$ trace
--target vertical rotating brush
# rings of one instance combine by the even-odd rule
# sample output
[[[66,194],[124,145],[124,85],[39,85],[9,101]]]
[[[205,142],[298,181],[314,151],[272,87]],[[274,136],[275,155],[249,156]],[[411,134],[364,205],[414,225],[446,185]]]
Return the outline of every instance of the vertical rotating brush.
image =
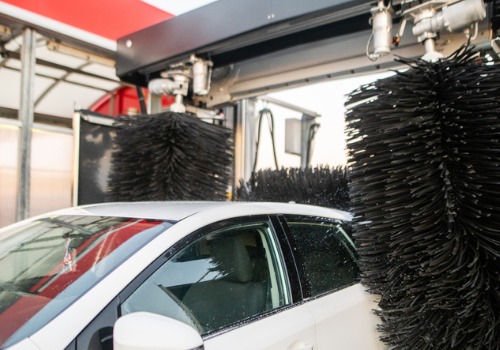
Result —
[[[346,126],[349,154],[350,195],[354,216],[354,235],[359,249],[363,283],[373,292],[381,295],[380,310],[382,339],[395,349],[500,349],[500,66],[479,63],[470,47],[464,47],[445,60],[434,62],[399,59],[410,68],[393,76],[362,87],[350,94],[347,104]]]
[[[226,200],[228,186],[231,182],[233,150],[232,131],[225,128],[206,123],[191,115],[171,112],[167,112],[154,115],[128,116],[120,117],[116,124],[118,128],[115,140],[115,150],[112,157],[111,173],[108,184],[110,201],[169,200]]]

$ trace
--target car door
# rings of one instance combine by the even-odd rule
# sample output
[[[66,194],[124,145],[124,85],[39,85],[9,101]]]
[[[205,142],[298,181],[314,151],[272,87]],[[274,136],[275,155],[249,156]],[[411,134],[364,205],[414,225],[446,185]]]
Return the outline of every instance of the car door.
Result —
[[[157,263],[158,267],[144,278],[122,293],[120,311],[122,315],[140,311],[151,312],[179,320],[196,329],[203,336],[205,350],[242,349],[312,349],[316,347],[315,323],[311,313],[306,305],[302,305],[295,267],[285,261],[281,245],[271,220],[265,216],[219,222],[194,233],[168,251],[164,262]]]
[[[311,311],[316,322],[317,339],[318,349],[367,349],[385,349],[384,345],[379,339],[379,335],[377,331],[377,319],[372,310],[376,308],[373,296],[367,293],[359,282],[359,270],[357,264],[357,258],[353,242],[348,233],[348,224],[336,220],[298,216],[287,216],[285,228],[297,262],[298,268],[304,291],[305,304]]]

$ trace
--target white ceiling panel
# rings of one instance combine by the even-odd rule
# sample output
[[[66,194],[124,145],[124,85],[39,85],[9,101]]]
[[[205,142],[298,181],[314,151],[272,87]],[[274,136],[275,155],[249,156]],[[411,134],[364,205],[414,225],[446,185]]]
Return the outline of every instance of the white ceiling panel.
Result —
[[[93,89],[65,82],[61,82],[49,93],[35,109],[35,112],[40,113],[69,118],[72,118],[76,106],[77,107],[87,108],[90,106],[101,97],[103,96],[103,92],[100,90]]]
[[[34,100],[37,101],[43,93],[45,93],[46,89],[48,88],[55,83],[56,80],[54,79],[43,77],[37,76],[35,77],[34,88]]]
[[[36,65],[35,70],[36,74],[56,79],[60,79],[62,77],[66,74],[65,70],[49,67],[40,65]],[[5,67],[7,67],[15,69],[20,71],[21,69],[21,61],[16,59],[7,59],[5,62]]]
[[[40,65],[36,65],[35,71],[38,75],[39,74],[55,78],[55,79],[59,79],[63,77],[66,73],[66,71],[59,69]]]
[[[83,75],[78,73],[72,73],[67,76],[65,80],[77,83],[79,83],[94,87],[97,89],[101,89],[109,91],[113,90],[120,86],[119,82],[114,82],[107,80],[92,77]]]
[[[0,105],[3,107],[18,109],[20,100],[20,83],[21,75],[19,71],[2,68],[0,71],[0,81],[5,82],[10,82],[7,84],[0,84]]]
[[[15,109],[19,109],[20,104],[21,86],[21,73],[18,71],[4,68],[0,70],[0,81],[8,81],[10,84],[0,84],[0,106]],[[37,76],[35,79],[34,88],[34,96],[35,100],[56,80]]]
[[[12,39],[9,41],[4,45],[6,50],[17,52],[19,51],[22,45],[22,37],[20,36],[16,36],[16,37]]]
[[[49,49],[45,46],[37,47],[36,54],[36,58],[40,59],[64,66],[72,68],[76,68],[80,67],[88,61],[70,55],[57,52]]]
[[[5,67],[11,68],[16,70],[20,70],[21,68],[21,61],[20,61],[16,59],[6,59],[3,64],[4,64]]]
[[[118,77],[116,75],[116,70],[114,66],[112,67],[96,63],[91,63],[80,70],[90,73],[101,76],[118,81],[119,81]]]

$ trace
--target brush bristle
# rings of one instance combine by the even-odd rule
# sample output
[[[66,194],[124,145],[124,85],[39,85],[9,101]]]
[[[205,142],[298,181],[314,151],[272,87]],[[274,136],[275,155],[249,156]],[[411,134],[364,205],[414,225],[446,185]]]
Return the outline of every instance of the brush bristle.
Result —
[[[256,201],[293,202],[306,204],[317,205],[345,210],[349,209],[348,183],[346,171],[345,167],[328,168],[330,167],[319,166],[315,168],[283,168],[279,170],[273,170],[269,169],[256,171],[247,183],[240,182],[237,192],[237,200],[246,201]]]
[[[112,156],[112,165],[109,180],[109,199],[115,201],[168,200],[226,200],[227,190],[231,182],[233,150],[232,132],[228,129],[203,122],[197,118],[187,114],[166,112],[157,115],[126,116],[120,117],[117,123],[118,128],[115,143],[116,147]]]
[[[363,283],[373,292],[381,295],[380,310],[382,339],[396,349],[500,349],[500,69],[499,65],[486,65],[476,60],[472,48],[461,49],[447,59],[432,63],[421,60],[399,60],[409,66],[409,70],[364,86],[350,94],[346,118],[349,155],[350,194],[354,216],[354,234],[359,250]]]

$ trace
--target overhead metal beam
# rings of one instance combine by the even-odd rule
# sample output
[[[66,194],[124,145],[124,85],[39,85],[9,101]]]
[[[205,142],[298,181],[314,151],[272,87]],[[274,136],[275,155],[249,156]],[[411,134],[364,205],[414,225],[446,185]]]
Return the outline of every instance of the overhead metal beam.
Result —
[[[34,122],[33,126],[33,130],[55,133],[70,135],[74,135],[72,130],[71,127],[51,125],[44,123],[40,123]],[[22,126],[21,122],[18,120],[0,117],[0,125],[12,126],[18,128]],[[73,121],[68,119],[71,123]]]
[[[124,81],[145,86],[152,79],[190,59],[191,55],[204,59],[209,59],[213,64],[210,90],[207,96],[193,96],[194,102],[211,108],[239,100],[250,98],[280,90],[328,80],[348,78],[353,76],[400,68],[402,64],[394,60],[394,56],[413,58],[421,57],[426,52],[409,25],[399,27],[400,43],[392,49],[391,54],[380,57],[376,62],[368,55],[373,29],[370,22],[374,0],[220,0],[214,3],[128,35],[118,40],[117,63],[117,75]],[[446,56],[468,41],[462,32],[450,33],[443,31],[436,43],[436,50]],[[479,22],[477,38],[471,44],[490,43],[489,20]],[[392,4],[397,9],[419,2],[396,0]],[[401,25],[402,17],[400,12],[393,22],[395,33],[397,23]],[[226,13],[232,14],[229,21]]]
[[[146,85],[148,80],[156,77],[171,64],[186,60],[193,54],[213,61],[215,66],[225,65],[300,44],[305,41],[309,42],[364,29],[369,28],[368,19],[372,0],[226,0],[221,0],[117,39],[117,74],[122,80],[141,85]]]
[[[235,145],[234,160],[234,178],[233,191],[239,186],[238,182],[241,178],[245,183],[250,179],[252,172],[255,159],[255,118],[257,113],[256,108],[256,100],[250,99],[246,99],[237,102],[234,130],[234,141]]]
[[[72,128],[72,119],[64,117],[57,116],[35,112],[34,117],[34,124],[36,128],[40,129],[39,125],[46,125],[59,127],[64,128]],[[20,110],[11,108],[4,107],[0,107],[0,119],[5,120],[17,120],[17,124],[12,124],[19,126],[20,124],[18,119],[19,111]]]
[[[362,31],[302,45],[233,64],[229,66],[214,68],[213,72],[210,93],[205,97],[196,97],[208,107],[216,106],[232,101],[259,96],[286,89],[294,88],[315,83],[344,79],[357,76],[405,68],[405,66],[394,59],[395,57],[420,58],[425,52],[422,46],[411,33],[411,29],[408,25],[401,39],[401,44],[392,50],[391,55],[384,56],[374,62],[366,57],[366,46],[371,31]],[[468,41],[462,33],[442,33],[438,42],[439,51],[446,57]],[[489,40],[488,22],[482,22],[479,26],[479,32],[472,44],[479,45]]]

